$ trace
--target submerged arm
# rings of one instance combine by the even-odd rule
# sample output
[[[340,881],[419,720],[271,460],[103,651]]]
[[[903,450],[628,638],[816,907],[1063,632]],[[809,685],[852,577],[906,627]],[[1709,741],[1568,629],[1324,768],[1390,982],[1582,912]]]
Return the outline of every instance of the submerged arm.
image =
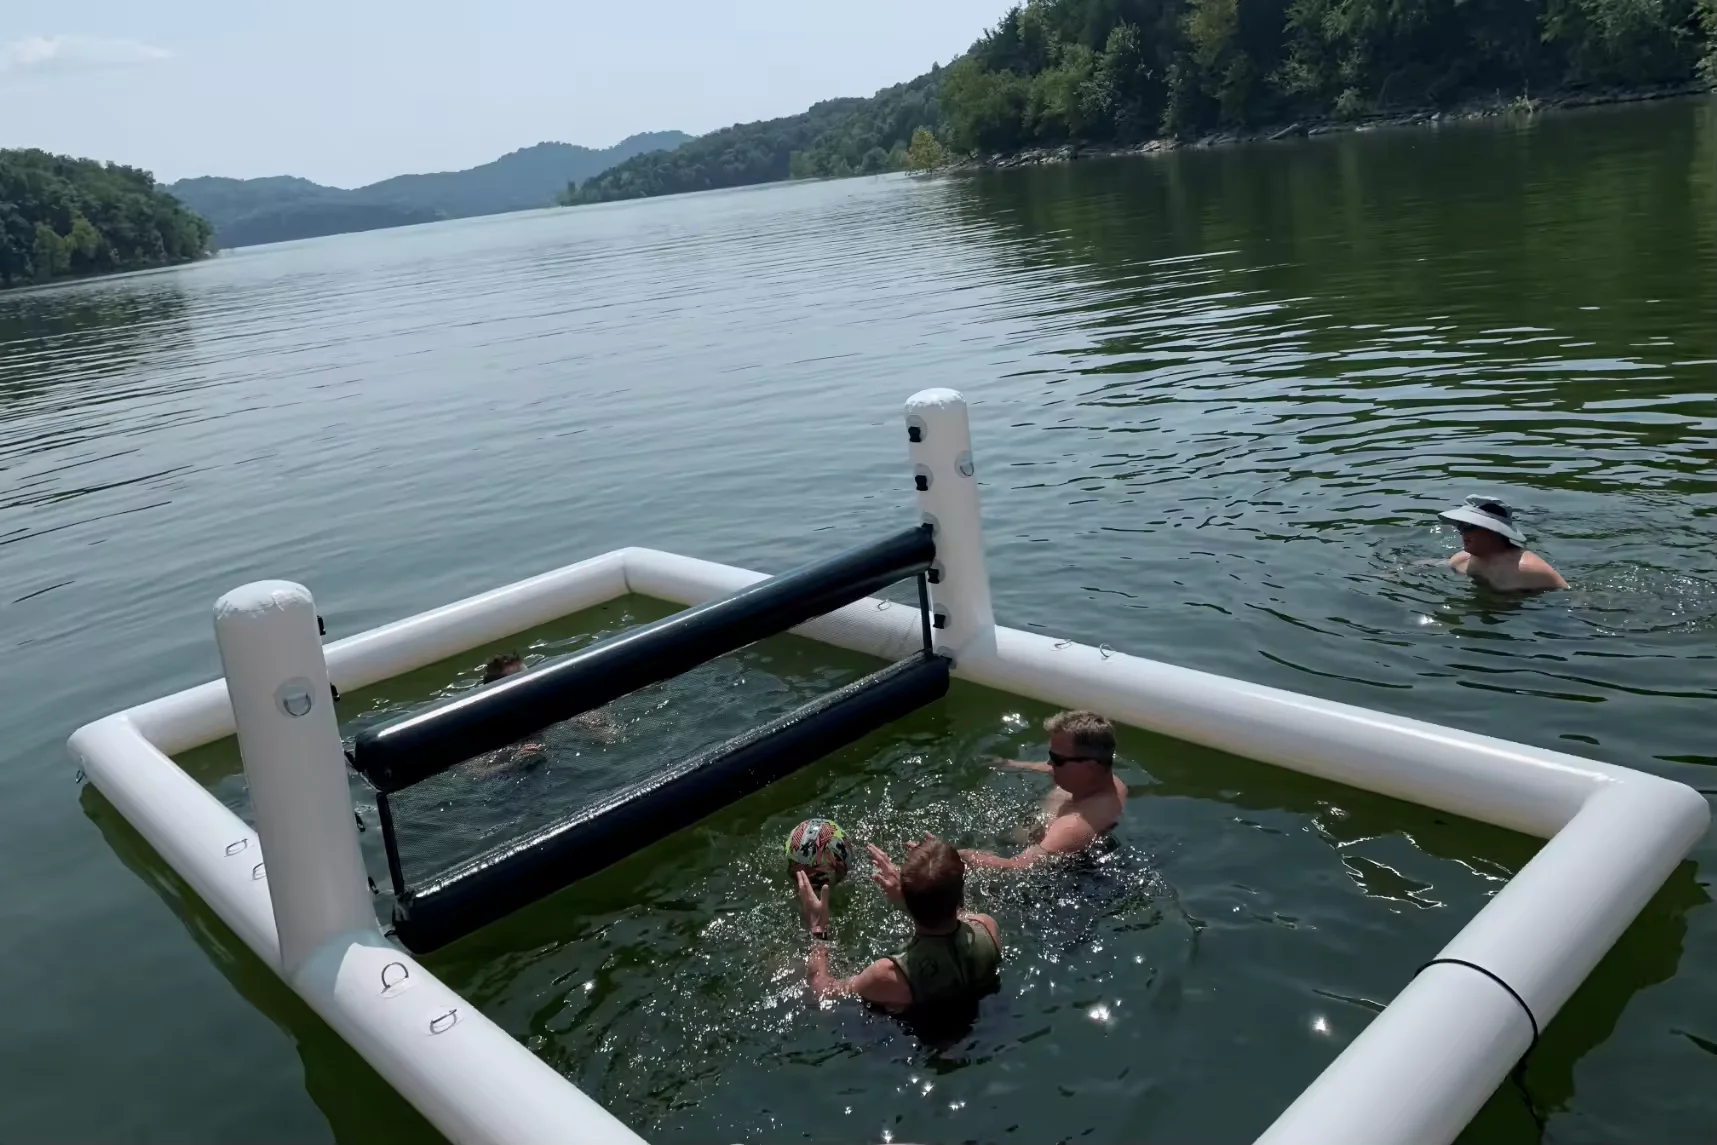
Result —
[[[1520,562],[1519,569],[1525,580],[1527,587],[1542,589],[1565,589],[1569,587],[1565,579],[1548,563],[1534,553],[1527,553]]]
[[[1054,855],[1075,853],[1089,846],[1099,834],[1081,814],[1061,815],[1051,823],[1039,843],[1010,858],[980,851],[963,850],[960,854],[968,866],[984,869],[1007,870],[1027,869]]]
[[[1050,773],[1052,769],[1051,765],[1045,762],[1006,760],[993,760],[993,765],[999,768],[1004,769],[1035,772],[1040,773]]]

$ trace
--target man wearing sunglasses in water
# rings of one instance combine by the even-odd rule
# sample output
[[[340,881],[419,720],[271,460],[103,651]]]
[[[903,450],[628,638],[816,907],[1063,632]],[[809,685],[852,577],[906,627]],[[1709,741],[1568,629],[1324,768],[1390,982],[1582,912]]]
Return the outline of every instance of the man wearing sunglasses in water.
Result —
[[[1049,763],[1008,761],[1001,766],[1050,774],[1056,787],[1045,803],[1046,826],[1042,838],[1012,859],[981,851],[960,852],[968,867],[995,869],[1026,869],[1051,857],[1081,852],[1112,829],[1121,817],[1127,793],[1125,785],[1112,774],[1116,742],[1114,727],[1106,718],[1088,711],[1063,711],[1045,721],[1044,728],[1049,734]]]
[[[1463,550],[1448,560],[1450,567],[1484,582],[1501,591],[1526,591],[1564,589],[1569,585],[1558,572],[1538,555],[1525,549],[1525,537],[1508,506],[1495,498],[1470,495],[1462,506],[1438,514],[1459,531]]]

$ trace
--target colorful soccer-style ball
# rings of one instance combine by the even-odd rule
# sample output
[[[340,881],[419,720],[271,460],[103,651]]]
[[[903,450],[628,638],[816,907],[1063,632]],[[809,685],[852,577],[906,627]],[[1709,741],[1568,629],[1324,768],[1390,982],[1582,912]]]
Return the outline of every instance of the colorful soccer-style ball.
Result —
[[[829,820],[811,819],[798,824],[789,835],[786,846],[787,859],[791,870],[805,869],[815,885],[838,883],[844,878],[848,869],[850,854],[845,834],[839,826]]]

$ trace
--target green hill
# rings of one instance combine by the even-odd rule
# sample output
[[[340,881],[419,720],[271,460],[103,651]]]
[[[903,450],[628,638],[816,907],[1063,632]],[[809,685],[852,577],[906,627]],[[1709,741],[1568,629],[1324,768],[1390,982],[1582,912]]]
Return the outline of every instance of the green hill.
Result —
[[[922,155],[932,165],[945,142],[955,156],[989,155],[1065,145],[1130,146],[1146,140],[1299,125],[1323,119],[1361,120],[1401,109],[1447,109],[1471,100],[1514,100],[1513,109],[1530,114],[1536,97],[1558,92],[1649,88],[1717,78],[1717,0],[1024,0],[951,64],[867,99],[831,99],[795,116],[727,127],[668,153],[639,156],[565,190],[562,203],[588,203],[808,177],[900,170],[915,128],[932,131]]]
[[[559,201],[569,204],[597,202],[745,185],[792,178],[875,173],[900,169],[914,130],[924,126],[936,131],[942,121],[938,97],[944,69],[937,67],[910,82],[883,89],[870,98],[842,98],[822,102],[797,115],[729,127],[693,140],[672,151],[639,155],[575,186],[570,179]]]
[[[0,151],[0,287],[67,277],[158,267],[192,260],[209,254],[211,227],[158,189],[150,172],[119,165],[25,149]]]
[[[331,188],[292,175],[247,179],[204,177],[182,179],[164,189],[215,225],[215,242],[223,248],[550,206],[568,181],[590,178],[613,165],[654,150],[676,147],[694,138],[678,131],[637,134],[608,149],[594,149],[562,143],[542,143],[518,150],[489,163],[462,171],[401,175],[356,189]]]

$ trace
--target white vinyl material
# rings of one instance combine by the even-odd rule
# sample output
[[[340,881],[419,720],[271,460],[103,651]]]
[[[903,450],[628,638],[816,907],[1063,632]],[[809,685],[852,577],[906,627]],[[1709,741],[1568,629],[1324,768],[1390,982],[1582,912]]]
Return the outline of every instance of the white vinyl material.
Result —
[[[904,405],[910,452],[922,520],[933,525],[936,550],[931,592],[937,627],[934,634],[936,650],[958,662],[967,651],[989,647],[995,627],[981,531],[978,487],[966,403],[957,391],[938,387],[914,394]]]
[[[215,605],[215,629],[263,857],[278,939],[281,972],[290,979],[307,956],[332,938],[376,928],[346,777],[346,768],[312,595],[299,584],[265,580],[228,592]]]
[[[942,573],[934,600],[949,618],[937,634],[960,679],[1061,706],[1096,709],[1117,721],[1551,840],[1436,958],[1450,959],[1420,972],[1263,1135],[1268,1145],[1445,1145],[1457,1135],[1557,1011],[1709,826],[1708,804],[1693,789],[1641,772],[994,625],[980,529],[964,402],[955,391],[925,391],[907,405],[926,432],[913,449],[914,471],[932,474],[919,506],[935,520]],[[68,747],[91,781],[232,930],[442,1132],[455,1142],[637,1142],[633,1133],[383,937],[367,898],[354,900],[356,846],[332,718],[317,688],[356,689],[521,633],[629,592],[691,606],[758,582],[765,574],[643,548],[618,550],[327,645],[318,673],[309,592],[279,581],[245,587],[223,598],[217,624],[227,676],[81,727]],[[798,635],[891,660],[910,654],[921,640],[917,608],[869,598],[797,628]],[[168,757],[234,733],[234,710],[262,840]],[[302,717],[282,710],[303,708],[294,680],[316,701]]]

